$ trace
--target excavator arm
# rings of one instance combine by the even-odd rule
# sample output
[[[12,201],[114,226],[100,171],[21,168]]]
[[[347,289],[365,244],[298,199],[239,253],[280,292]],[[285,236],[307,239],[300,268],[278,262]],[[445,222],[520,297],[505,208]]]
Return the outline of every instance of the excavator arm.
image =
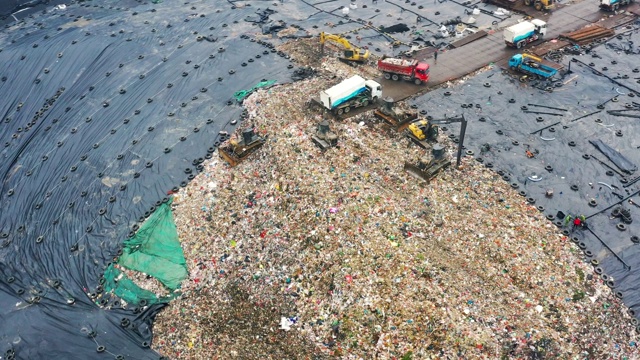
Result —
[[[457,157],[457,166],[460,166],[461,160],[462,151],[467,124],[467,121],[464,116],[441,119],[424,120],[420,120],[409,125],[409,129],[417,138],[417,134],[413,130],[418,127],[421,130],[420,133],[425,135],[425,137],[429,137],[429,135],[433,135],[437,136],[437,130],[433,128],[435,124],[436,125],[442,125],[461,122],[458,146]],[[425,124],[426,121],[429,124]]]
[[[443,125],[460,122],[465,121],[463,117],[454,117],[450,118],[440,119],[435,119],[429,120],[429,123],[433,125]]]
[[[412,122],[408,127],[408,130],[419,140],[423,140],[426,138],[430,140],[434,140],[438,134],[438,127],[435,125],[442,125],[454,123],[463,121],[463,117],[455,117],[451,118],[430,120],[424,120],[424,119]]]
[[[528,58],[537,62],[540,63],[542,62],[542,59],[533,55],[526,53],[524,53],[522,54],[523,62]]]
[[[340,59],[351,61],[361,62],[365,62],[368,58],[370,54],[368,50],[362,50],[351,45],[348,40],[340,36],[321,32],[320,35],[320,41],[322,48],[322,53],[324,50],[324,45],[326,41],[329,41],[341,44],[345,51],[345,56]]]
[[[347,39],[341,37],[336,35],[331,34],[327,34],[321,31],[320,36],[320,40],[321,44],[323,44],[327,41],[332,41],[341,44],[345,49],[350,50],[352,49],[352,46]]]

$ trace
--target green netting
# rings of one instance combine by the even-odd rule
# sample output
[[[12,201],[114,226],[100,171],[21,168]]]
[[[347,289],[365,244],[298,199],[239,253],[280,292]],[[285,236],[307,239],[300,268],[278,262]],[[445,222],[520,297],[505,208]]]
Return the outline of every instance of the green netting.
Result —
[[[181,282],[187,275],[186,261],[180,244],[170,205],[170,201],[159,206],[156,210],[145,222],[137,232],[135,236],[125,241],[123,252],[119,259],[118,263],[128,269],[143,272],[156,278],[168,288],[174,290],[178,288]]]
[[[234,93],[234,98],[238,101],[242,101],[243,99],[254,91],[260,88],[269,86],[273,85],[276,81],[277,80],[270,80],[268,81],[264,81],[260,82],[250,89],[248,90],[241,90]]]
[[[145,222],[133,237],[124,242],[123,254],[119,257],[118,264],[125,268],[141,272],[154,277],[171,291],[178,289],[181,283],[188,275],[186,263],[172,215],[171,206],[171,200],[159,206],[156,210]],[[113,292],[126,301],[136,303],[143,298],[149,303],[161,301],[167,301],[171,298],[164,298],[158,299],[156,295],[139,287],[117,268],[110,266],[105,272],[105,289]]]
[[[136,304],[140,304],[141,300],[145,300],[148,305],[163,302],[168,302],[176,295],[172,293],[168,296],[164,297],[159,297],[152,292],[141,288],[131,280],[123,273],[112,264],[107,267],[104,274],[105,281],[104,286],[104,290],[109,293],[112,293],[129,303]]]

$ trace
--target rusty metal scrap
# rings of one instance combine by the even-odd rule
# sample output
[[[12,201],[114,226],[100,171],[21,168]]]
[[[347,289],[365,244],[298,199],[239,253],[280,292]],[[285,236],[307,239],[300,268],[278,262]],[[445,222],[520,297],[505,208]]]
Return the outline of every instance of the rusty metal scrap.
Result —
[[[585,44],[602,38],[610,37],[615,35],[615,31],[611,29],[606,28],[596,25],[592,25],[573,32],[562,34],[559,36],[569,40],[575,43],[581,44]]]

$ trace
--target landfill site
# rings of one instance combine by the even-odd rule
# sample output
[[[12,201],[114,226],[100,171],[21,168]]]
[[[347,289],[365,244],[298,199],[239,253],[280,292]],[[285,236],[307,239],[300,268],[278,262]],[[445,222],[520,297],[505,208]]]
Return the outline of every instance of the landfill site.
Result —
[[[433,0],[205,0],[177,2],[165,0],[11,1],[0,3],[0,175],[0,359],[639,359],[640,309],[640,139],[640,4],[630,0]]]

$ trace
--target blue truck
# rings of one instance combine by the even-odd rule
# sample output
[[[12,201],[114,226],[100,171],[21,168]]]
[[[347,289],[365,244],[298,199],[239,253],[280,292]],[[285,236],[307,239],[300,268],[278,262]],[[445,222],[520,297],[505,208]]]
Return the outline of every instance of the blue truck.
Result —
[[[633,0],[600,0],[600,8],[604,10],[611,11],[617,11],[620,6],[628,5]]]
[[[558,73],[558,69],[543,64],[542,59],[529,54],[515,54],[509,61],[509,67],[514,70],[524,73],[528,75],[536,76],[545,79],[549,79]]]

